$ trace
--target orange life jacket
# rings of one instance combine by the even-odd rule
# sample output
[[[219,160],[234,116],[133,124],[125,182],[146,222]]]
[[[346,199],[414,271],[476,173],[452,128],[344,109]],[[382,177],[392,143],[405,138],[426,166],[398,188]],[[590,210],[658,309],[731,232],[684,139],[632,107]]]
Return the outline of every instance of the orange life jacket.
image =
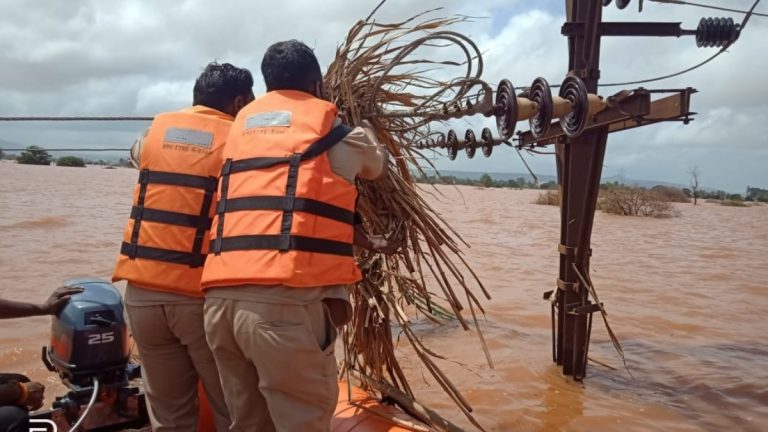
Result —
[[[271,91],[247,105],[235,119],[225,150],[219,188],[219,200],[211,231],[212,240],[201,283],[204,288],[245,285],[283,285],[300,288],[353,283],[362,279],[353,255],[354,214],[357,197],[356,186],[333,172],[328,157],[328,151],[351,131],[344,125],[333,126],[338,114],[335,105],[300,91]]]
[[[126,280],[144,288],[201,297],[200,281],[208,245],[209,231],[213,214],[218,176],[222,162],[222,152],[233,120],[231,116],[203,106],[196,106],[182,111],[162,114],[155,117],[141,148],[139,181],[135,189],[133,204],[112,280]]]

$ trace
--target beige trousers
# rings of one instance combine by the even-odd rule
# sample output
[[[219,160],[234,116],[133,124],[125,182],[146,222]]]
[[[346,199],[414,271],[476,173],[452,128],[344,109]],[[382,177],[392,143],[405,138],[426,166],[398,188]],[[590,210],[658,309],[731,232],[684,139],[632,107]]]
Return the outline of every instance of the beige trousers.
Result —
[[[218,373],[213,356],[205,338],[203,318],[203,303],[195,304],[160,305],[156,306],[126,306],[133,335],[141,357],[142,371],[152,427],[155,432],[196,432],[199,407],[198,392],[198,381],[202,380],[218,432],[228,431],[230,421]]]
[[[205,321],[206,334],[218,366],[232,423],[231,432],[326,432],[330,430],[330,422],[338,399],[337,367],[334,350],[336,329],[322,300],[306,305],[276,304],[213,298],[206,298]]]

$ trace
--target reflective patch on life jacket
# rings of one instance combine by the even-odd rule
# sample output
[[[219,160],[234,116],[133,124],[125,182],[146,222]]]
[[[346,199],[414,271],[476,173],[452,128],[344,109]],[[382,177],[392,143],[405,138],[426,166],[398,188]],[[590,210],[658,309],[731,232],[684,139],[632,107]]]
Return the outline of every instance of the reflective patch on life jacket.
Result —
[[[207,148],[211,148],[213,143],[213,134],[209,132],[191,129],[177,128],[168,128],[165,133],[164,140],[166,142],[185,144],[198,146]]]
[[[274,127],[289,127],[291,124],[292,116],[292,112],[288,111],[274,111],[272,112],[268,112],[258,113],[248,117],[245,123],[245,130],[257,128]]]

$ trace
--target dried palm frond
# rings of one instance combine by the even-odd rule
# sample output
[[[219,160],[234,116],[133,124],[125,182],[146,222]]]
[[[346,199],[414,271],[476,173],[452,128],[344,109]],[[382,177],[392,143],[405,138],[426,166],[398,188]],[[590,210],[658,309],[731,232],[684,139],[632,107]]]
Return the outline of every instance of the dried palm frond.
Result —
[[[369,232],[388,235],[404,242],[395,255],[365,254],[359,261],[365,277],[352,292],[354,315],[344,334],[346,357],[343,371],[353,371],[365,388],[377,390],[407,405],[402,398],[416,399],[395,354],[394,325],[404,335],[422,364],[473,424],[483,429],[471,415],[471,406],[435,363],[434,358],[442,358],[427,348],[411,328],[408,311],[418,310],[431,320],[441,322],[448,318],[455,319],[466,331],[475,326],[488,361],[493,366],[477,320],[476,311],[485,312],[470,285],[476,285],[488,300],[490,296],[461,254],[461,247],[467,246],[461,238],[421,196],[414,181],[413,172],[423,174],[422,165],[431,165],[430,160],[410,144],[433,135],[430,125],[451,119],[453,107],[463,108],[474,88],[482,97],[491,87],[481,80],[482,58],[477,46],[467,36],[444,29],[469,19],[461,16],[447,18],[427,19],[424,13],[399,23],[389,24],[361,21],[352,27],[325,76],[326,92],[339,108],[342,119],[346,124],[361,125],[367,120],[382,144],[386,146],[392,156],[387,176],[374,182],[361,182],[358,208]],[[434,416],[421,415],[417,416],[430,426],[444,430],[458,430],[446,422],[436,421]],[[443,53],[459,53],[459,59],[437,60]],[[428,282],[439,288],[440,295],[429,292],[427,282],[429,273],[433,276]],[[467,305],[471,312],[471,320],[464,316]],[[450,76],[450,68],[463,71]]]

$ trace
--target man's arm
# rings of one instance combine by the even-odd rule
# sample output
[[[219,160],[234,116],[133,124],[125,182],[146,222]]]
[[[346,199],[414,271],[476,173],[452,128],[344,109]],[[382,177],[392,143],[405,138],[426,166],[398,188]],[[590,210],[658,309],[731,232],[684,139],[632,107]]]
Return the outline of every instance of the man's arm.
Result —
[[[353,243],[354,245],[373,252],[386,254],[387,255],[393,254],[399,247],[401,243],[394,241],[390,241],[383,236],[375,235],[371,235],[366,232],[362,224],[356,224],[354,230]]]
[[[22,389],[20,385],[15,382],[0,385],[0,406],[14,405],[19,404],[22,400]]]
[[[358,173],[358,177],[367,180],[376,180],[386,176],[389,159],[389,153],[385,146],[380,143],[371,125],[368,121],[364,121],[361,128],[362,134],[359,141],[366,144],[363,158],[362,159],[362,167]]]
[[[44,395],[45,387],[42,383],[36,382],[26,382],[24,383],[14,382],[0,385],[0,406],[16,405],[29,408],[34,411],[42,407],[44,403]]]
[[[133,167],[137,169],[140,167],[140,159],[143,143],[149,131],[148,127],[136,140],[130,149],[129,160]]]
[[[372,129],[368,129],[364,126],[359,126],[354,128],[342,141],[329,150],[329,160],[333,172],[351,183],[355,183],[355,179],[374,180],[378,178],[384,173],[387,166],[388,154],[387,150],[378,142]]]
[[[66,303],[72,295],[82,292],[84,289],[77,287],[60,287],[42,304],[36,304],[0,299],[0,319],[5,319],[56,314]]]

